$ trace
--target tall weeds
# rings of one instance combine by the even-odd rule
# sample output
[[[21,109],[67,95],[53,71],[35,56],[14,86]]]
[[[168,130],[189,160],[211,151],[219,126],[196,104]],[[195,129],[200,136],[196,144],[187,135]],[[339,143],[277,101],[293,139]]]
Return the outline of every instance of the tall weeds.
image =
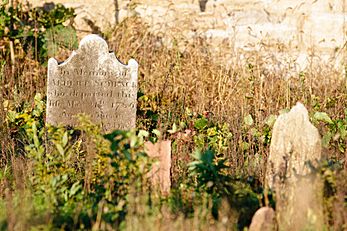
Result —
[[[132,18],[120,24],[109,39],[112,49],[118,54],[120,59],[124,61],[131,57],[137,59],[140,65],[139,78],[140,89],[144,94],[153,96],[156,101],[155,106],[162,112],[159,127],[168,128],[176,121],[185,117],[186,108],[201,114],[208,112],[214,120],[228,123],[234,136],[227,155],[233,162],[234,169],[243,162],[244,155],[237,147],[242,134],[243,118],[250,114],[254,119],[254,123],[263,128],[265,119],[272,115],[277,115],[282,109],[288,109],[298,101],[303,102],[309,111],[319,110],[324,111],[336,118],[343,118],[347,103],[346,78],[328,66],[314,67],[304,72],[294,74],[286,81],[289,70],[283,69],[273,73],[268,71],[268,60],[260,52],[248,52],[241,55],[247,58],[247,64],[234,65],[228,68],[216,63],[208,49],[208,44],[202,39],[198,39],[187,45],[186,49],[182,51],[173,45],[172,49],[165,47],[162,42],[164,38],[156,36],[150,33],[138,18]],[[268,150],[262,148],[256,151],[266,158]],[[255,150],[247,152],[248,157],[254,155]]]
[[[347,104],[346,77],[341,78],[341,74],[326,66],[313,67],[305,72],[293,74],[286,80],[289,70],[281,69],[275,73],[268,70],[266,57],[260,52],[246,52],[235,59],[246,59],[228,67],[224,66],[213,59],[208,45],[203,38],[199,38],[188,44],[183,50],[173,43],[171,49],[164,45],[164,37],[152,34],[141,20],[135,17],[127,19],[118,25],[107,38],[111,48],[123,62],[135,57],[139,64],[139,88],[142,95],[139,100],[137,127],[149,130],[155,128],[161,131],[164,137],[175,140],[172,154],[173,158],[172,174],[173,188],[179,189],[188,171],[187,163],[192,161],[191,153],[196,149],[196,141],[192,134],[196,132],[191,124],[202,117],[219,127],[227,123],[231,138],[220,157],[227,158],[227,174],[247,178],[255,188],[264,186],[265,164],[269,150],[269,139],[271,139],[271,127],[267,122],[271,117],[279,114],[281,110],[288,109],[299,101],[305,104],[310,112],[324,111],[335,120],[344,118]],[[30,176],[32,164],[26,157],[25,138],[18,136],[18,128],[9,126],[6,116],[9,110],[21,111],[26,106],[34,104],[33,98],[37,92],[45,95],[46,81],[46,68],[28,57],[16,64],[16,74],[13,73],[10,62],[2,62],[0,77],[0,168],[0,194],[6,201],[5,205],[0,203],[0,208],[7,206],[7,214],[0,214],[7,217],[8,229],[15,229],[15,224],[22,224],[16,215],[24,213],[12,209],[18,203],[30,208],[30,204],[15,198],[26,190],[27,180]],[[146,226],[160,230],[173,224],[181,229],[187,226],[203,229],[198,219],[206,219],[206,226],[224,227],[224,223],[215,223],[202,207],[194,212],[191,219],[184,213],[178,215],[166,210],[161,204],[152,208],[160,208],[146,217],[140,216],[145,208],[131,205],[130,213],[135,214],[126,218],[129,228],[140,229]],[[344,183],[333,186],[334,190],[326,194],[334,197],[329,203],[330,218],[328,219],[333,228],[347,221],[340,214],[341,207],[336,203],[344,203],[342,198],[346,195]],[[325,159],[346,163],[346,149],[343,153],[334,146],[330,146],[324,149]],[[180,132],[172,133],[168,132],[174,124],[185,123]],[[346,175],[346,168],[339,169],[336,181]],[[235,212],[226,208],[224,212],[229,214],[228,222],[237,222],[231,218]],[[316,123],[323,135],[327,128],[321,123]],[[51,223],[51,215],[42,213],[47,223]],[[148,115],[149,110],[158,117],[150,119]],[[179,209],[190,209],[188,205]],[[23,224],[30,221],[23,218]],[[189,189],[184,196],[189,197]],[[229,225],[226,229],[232,229]]]

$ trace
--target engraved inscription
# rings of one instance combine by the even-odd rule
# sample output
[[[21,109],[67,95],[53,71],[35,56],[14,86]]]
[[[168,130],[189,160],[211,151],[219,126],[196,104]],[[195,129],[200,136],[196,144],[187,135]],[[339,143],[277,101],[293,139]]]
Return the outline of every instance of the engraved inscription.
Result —
[[[107,52],[106,43],[103,39],[95,35],[89,35],[81,41],[79,49],[65,62],[59,65],[55,59],[49,59],[48,70],[47,105],[47,122],[52,124],[77,125],[76,115],[82,113],[89,115],[93,122],[100,124],[105,132],[111,131],[117,129],[130,129],[135,127],[137,94],[137,71],[138,67],[135,60],[130,60],[128,65],[123,65],[116,59],[114,55]],[[94,53],[90,51],[96,51],[97,48],[103,51]]]

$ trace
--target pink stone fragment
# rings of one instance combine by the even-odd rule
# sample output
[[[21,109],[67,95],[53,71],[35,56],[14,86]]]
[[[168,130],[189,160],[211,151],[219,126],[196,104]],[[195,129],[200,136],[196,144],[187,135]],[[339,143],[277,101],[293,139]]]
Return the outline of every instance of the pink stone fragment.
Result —
[[[149,157],[155,159],[154,164],[153,162],[152,168],[148,175],[151,180],[151,184],[159,189],[161,193],[166,194],[170,193],[171,181],[170,173],[171,165],[171,140],[165,140],[163,141],[159,141],[154,144],[150,142],[145,142],[145,150]]]

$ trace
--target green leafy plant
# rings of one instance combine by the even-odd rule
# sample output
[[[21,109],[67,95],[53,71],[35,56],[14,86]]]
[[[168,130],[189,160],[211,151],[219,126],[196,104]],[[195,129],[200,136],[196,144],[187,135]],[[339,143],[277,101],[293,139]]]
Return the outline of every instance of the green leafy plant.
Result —
[[[222,197],[225,192],[225,188],[226,184],[230,181],[230,178],[222,171],[228,167],[223,163],[227,160],[223,159],[216,162],[214,153],[212,150],[208,150],[202,153],[198,149],[192,157],[196,160],[190,163],[189,162],[189,167],[190,175],[196,177],[196,184],[195,189],[199,192],[206,192],[211,195],[212,201],[212,213],[215,218],[218,218],[218,208],[221,202]]]
[[[227,150],[230,142],[233,136],[227,123],[216,123],[212,121],[209,117],[210,116],[207,111],[204,115],[200,114],[191,114],[187,108],[187,119],[173,124],[171,129],[168,132],[179,137],[184,136],[191,138],[198,149],[204,149],[209,148],[215,150],[218,156],[222,156]]]
[[[75,16],[73,8],[65,8],[62,4],[52,5],[47,4],[47,6],[43,7],[30,8],[29,6],[25,6],[21,3],[16,2],[12,6],[8,1],[4,1],[0,6],[0,42],[5,44],[8,48],[11,41],[14,44],[16,49],[10,52],[15,52],[16,56],[20,58],[20,54],[24,51],[23,58],[30,52],[34,54],[34,58],[42,63],[46,61],[48,55],[52,56],[55,55],[59,47],[77,47],[77,37],[75,31],[71,25],[64,25],[68,21],[72,21]],[[11,49],[7,49],[7,52],[1,57],[3,58],[7,57]]]
[[[342,154],[346,151],[347,128],[347,109],[345,109],[344,116],[344,118],[332,119],[330,117],[327,113],[323,112],[316,112],[313,116],[313,120],[316,122],[323,122],[327,128],[324,134],[323,133],[322,144],[324,147],[328,147],[331,145],[335,146]]]
[[[201,194],[206,193],[210,196],[212,204],[211,209],[212,215],[218,220],[219,208],[223,198],[227,198],[231,207],[239,213],[239,220],[238,224],[240,228],[242,228],[250,223],[252,216],[259,207],[260,201],[263,197],[261,189],[257,189],[258,193],[250,186],[250,182],[245,181],[241,178],[236,176],[231,176],[227,174],[228,165],[225,165],[226,159],[217,159],[213,151],[211,150],[207,150],[203,152],[197,150],[193,156],[195,160],[189,164],[190,175],[195,181],[194,187],[196,191]]]
[[[217,124],[218,125],[211,124],[213,123],[208,124],[206,119],[202,118],[199,118],[201,119],[197,119],[194,123],[194,126],[197,130],[196,137],[195,135],[194,140],[195,142],[198,147],[202,148],[206,145],[217,151],[218,154],[221,154],[225,152],[232,137],[232,133],[230,131],[228,124],[225,123],[221,125]]]
[[[30,179],[30,186],[34,197],[46,202],[45,208],[50,210],[54,227],[63,227],[71,229],[80,228],[90,228],[103,224],[107,224],[115,228],[119,226],[125,219],[127,212],[128,196],[132,193],[140,193],[146,185],[145,175],[149,169],[150,163],[144,151],[143,145],[145,132],[137,134],[133,131],[115,131],[103,136],[99,127],[91,123],[87,117],[80,116],[80,125],[74,129],[63,127],[56,127],[44,124],[43,118],[45,109],[43,100],[40,94],[37,94],[33,104],[25,104],[21,110],[17,109],[12,105],[8,103],[8,123],[13,132],[13,136],[19,136],[23,144],[22,154],[31,162],[32,172]]]

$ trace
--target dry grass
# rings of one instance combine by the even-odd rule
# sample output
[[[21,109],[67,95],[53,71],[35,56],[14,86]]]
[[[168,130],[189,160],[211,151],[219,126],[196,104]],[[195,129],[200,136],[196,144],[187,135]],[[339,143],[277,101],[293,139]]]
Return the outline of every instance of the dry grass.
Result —
[[[153,35],[138,18],[130,18],[118,26],[108,38],[110,46],[123,62],[135,57],[139,64],[139,87],[144,94],[153,97],[152,105],[160,114],[157,127],[164,131],[171,128],[172,124],[186,117],[185,113],[188,107],[192,112],[203,114],[208,112],[212,120],[229,124],[233,137],[225,156],[230,160],[230,172],[256,176],[263,186],[265,163],[268,153],[268,146],[259,146],[259,142],[253,139],[251,134],[245,133],[243,125],[243,118],[250,113],[254,119],[256,127],[261,130],[267,117],[271,115],[277,115],[280,110],[292,107],[298,101],[302,102],[311,113],[317,110],[326,112],[335,119],[343,117],[347,102],[346,78],[341,78],[341,74],[327,67],[319,67],[313,66],[304,73],[298,73],[287,80],[288,70],[284,69],[273,73],[268,71],[266,58],[261,53],[253,52],[242,54],[247,59],[247,65],[241,64],[235,64],[227,68],[217,63],[212,59],[208,46],[203,39],[198,39],[188,44],[184,52],[174,45],[169,49],[163,45],[163,37]],[[17,105],[32,102],[34,94],[40,92],[45,94],[46,80],[46,68],[26,58],[21,62],[17,62],[15,74],[8,63],[3,65],[0,75],[0,120],[1,174],[5,174],[7,167],[14,173],[12,185],[4,177],[0,177],[0,196],[10,198],[12,190],[25,191],[25,178],[30,177],[26,174],[28,167],[18,154],[21,147],[20,141],[16,137],[12,137],[12,133],[4,122],[6,114],[4,108],[4,100],[11,100]],[[199,218],[200,214],[195,215],[193,219],[186,220],[182,217],[175,217],[162,211],[158,211],[159,217],[129,217],[134,229],[140,229],[144,223],[159,230],[166,228],[170,230],[177,225],[177,229],[183,229],[187,226],[202,230],[195,218]],[[178,143],[172,155],[175,160],[172,169],[173,181],[177,183],[186,172],[184,168],[194,147],[192,141]],[[324,150],[325,157],[343,161],[347,154],[338,152],[333,148]],[[337,227],[347,221],[340,214],[341,207],[334,203],[333,216],[338,218],[333,225]],[[245,138],[250,140],[251,147],[245,153],[240,146],[240,141]],[[339,189],[337,201],[343,202],[343,196],[347,195],[342,184]],[[16,219],[13,214],[7,214],[10,224],[16,223],[10,219]],[[223,223],[218,223],[215,230],[220,230],[218,224],[223,227]],[[212,225],[207,222],[205,228]],[[232,227],[224,227],[227,231]],[[174,221],[178,223],[171,226]],[[6,211],[11,212],[11,207]]]
[[[208,50],[208,46],[203,39],[197,40],[189,44],[183,53],[176,47],[169,49],[163,46],[162,42],[163,38],[152,35],[136,17],[125,22],[116,29],[109,40],[111,48],[117,53],[121,60],[125,61],[131,57],[138,60],[140,68],[139,78],[140,88],[146,95],[154,95],[158,100],[157,105],[161,110],[173,115],[169,118],[165,118],[158,127],[168,128],[179,118],[183,118],[186,107],[198,113],[210,112],[213,118],[221,122],[227,122],[230,126],[234,136],[227,156],[232,160],[232,167],[243,166],[243,154],[238,147],[238,142],[243,132],[242,125],[244,116],[251,114],[255,120],[256,125],[260,127],[264,124],[265,119],[270,115],[277,115],[281,109],[288,109],[300,101],[312,112],[316,110],[324,111],[336,118],[342,118],[347,104],[346,78],[341,78],[341,74],[329,66],[313,66],[305,72],[297,73],[286,80],[289,70],[282,69],[274,73],[267,71],[269,60],[260,52],[249,52],[241,55],[247,59],[248,65],[234,65],[229,68],[215,63]],[[256,150],[265,160],[269,150]],[[251,149],[246,158],[251,158],[254,154]],[[335,153],[326,154],[330,157]],[[261,176],[265,170],[261,169]],[[344,158],[340,154],[339,159]]]

